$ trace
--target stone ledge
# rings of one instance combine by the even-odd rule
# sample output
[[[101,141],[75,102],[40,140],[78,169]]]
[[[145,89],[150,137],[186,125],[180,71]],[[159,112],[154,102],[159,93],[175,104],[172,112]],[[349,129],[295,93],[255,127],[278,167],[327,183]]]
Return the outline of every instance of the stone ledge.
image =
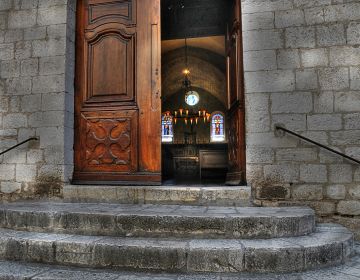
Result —
[[[152,205],[102,204],[80,203],[20,202],[18,203],[0,204],[0,225],[5,228],[27,231],[93,235],[145,237],[180,237],[203,238],[266,238],[299,236],[311,233],[315,230],[315,220],[314,211],[307,207],[269,207],[265,208],[253,207],[188,206],[180,205]]]
[[[22,261],[98,268],[131,269],[151,271],[190,272],[282,272],[300,271],[344,263],[350,256],[353,246],[353,235],[343,227],[335,225],[327,225],[319,228],[315,233],[308,236],[267,240],[219,239],[179,239],[123,238],[67,235],[63,234],[32,233],[9,230],[0,230],[0,259]]]
[[[251,187],[247,186],[230,187],[228,186],[216,186],[212,187],[200,186],[97,186],[75,185],[66,185],[63,190],[64,196],[64,200],[68,202],[102,202],[111,203],[134,204],[172,204],[195,205],[239,206],[251,206]]]

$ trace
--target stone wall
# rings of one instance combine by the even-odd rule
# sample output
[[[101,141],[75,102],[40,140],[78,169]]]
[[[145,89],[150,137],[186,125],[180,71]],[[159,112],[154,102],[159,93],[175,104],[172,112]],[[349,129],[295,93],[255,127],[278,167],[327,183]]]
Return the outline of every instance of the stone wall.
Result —
[[[32,136],[37,136],[41,140],[33,142],[5,155],[0,158],[0,195],[14,197],[18,194],[29,195],[35,192],[49,192],[43,183],[50,181],[54,192],[59,191],[54,188],[59,182],[68,180],[72,171],[73,119],[73,98],[75,5],[75,1],[59,0],[0,0],[0,151]]]
[[[360,231],[360,167],[338,156],[301,141],[291,136],[275,133],[274,124],[280,124],[287,128],[356,158],[360,159],[360,0],[244,0],[243,5],[243,27],[247,120],[247,147],[248,179],[252,184],[256,203],[264,205],[301,203],[310,205],[315,208],[319,216],[332,217]]]

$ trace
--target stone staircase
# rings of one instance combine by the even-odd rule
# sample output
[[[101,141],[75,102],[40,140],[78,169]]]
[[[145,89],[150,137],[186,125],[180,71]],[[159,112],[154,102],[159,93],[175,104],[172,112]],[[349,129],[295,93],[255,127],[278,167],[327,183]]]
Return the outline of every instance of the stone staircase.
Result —
[[[353,245],[353,235],[344,227],[333,224],[315,224],[314,211],[305,207],[272,208],[240,207],[234,196],[240,189],[243,195],[245,188],[228,187],[223,190],[219,187],[204,188],[176,187],[173,194],[171,188],[148,187],[147,191],[140,187],[128,187],[129,192],[115,188],[114,203],[97,203],[94,193],[98,192],[98,201],[104,202],[108,194],[100,194],[104,187],[99,187],[96,191],[74,186],[65,198],[74,202],[20,202],[0,205],[0,260],[70,266],[132,271],[184,273],[195,273],[284,272],[301,271],[344,263],[352,253]],[[181,201],[184,196],[188,205],[173,204]],[[77,188],[77,195],[68,195]],[[216,205],[218,196],[221,206]]]

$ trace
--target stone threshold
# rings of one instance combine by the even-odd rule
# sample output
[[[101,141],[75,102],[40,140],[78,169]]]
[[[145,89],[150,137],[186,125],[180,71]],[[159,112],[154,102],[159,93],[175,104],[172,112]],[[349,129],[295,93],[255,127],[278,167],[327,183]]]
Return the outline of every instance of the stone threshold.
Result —
[[[193,205],[237,206],[251,206],[251,186],[221,186],[217,185],[211,186],[197,185],[189,186],[185,185],[179,186],[166,185],[162,186],[124,186],[82,185],[65,185],[63,192],[65,202],[97,202],[131,204],[170,204]]]

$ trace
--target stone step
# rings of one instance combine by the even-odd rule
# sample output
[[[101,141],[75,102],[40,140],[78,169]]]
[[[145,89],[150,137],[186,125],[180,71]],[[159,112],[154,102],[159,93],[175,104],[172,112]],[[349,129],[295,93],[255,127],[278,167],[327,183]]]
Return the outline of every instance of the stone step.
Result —
[[[96,186],[74,185],[66,185],[63,190],[64,200],[68,202],[112,203],[131,204],[168,204],[197,205],[232,206],[251,206],[251,187],[247,186],[204,186],[200,185],[196,186]]]
[[[19,203],[0,204],[0,226],[4,228],[27,231],[65,233],[72,234],[94,235],[145,237],[222,238],[262,238],[287,237],[305,235],[313,232],[315,228],[315,220],[314,211],[307,207],[267,207],[230,207],[208,206],[158,205],[101,204],[83,203],[17,202]]]
[[[180,272],[185,273],[202,272],[280,272],[299,271],[343,263],[351,254],[353,246],[353,235],[345,228],[335,225],[325,225],[317,228],[316,232],[307,236],[266,240],[222,239],[186,239],[156,238],[121,238],[98,236],[83,236],[63,234],[35,233],[10,230],[4,229],[0,230],[0,259],[4,260],[34,262],[62,265],[132,270]]]
[[[106,269],[96,269],[66,266],[53,265],[23,262],[9,261],[0,261],[0,279],[13,280],[17,279],[36,280],[226,280],[301,280],[308,280],[312,279],[321,280],[360,280],[360,255],[356,254],[345,264],[329,268],[324,268],[305,272],[289,273],[248,273],[244,272],[228,273],[175,273],[151,272],[118,271]],[[360,249],[360,243],[355,246]]]

